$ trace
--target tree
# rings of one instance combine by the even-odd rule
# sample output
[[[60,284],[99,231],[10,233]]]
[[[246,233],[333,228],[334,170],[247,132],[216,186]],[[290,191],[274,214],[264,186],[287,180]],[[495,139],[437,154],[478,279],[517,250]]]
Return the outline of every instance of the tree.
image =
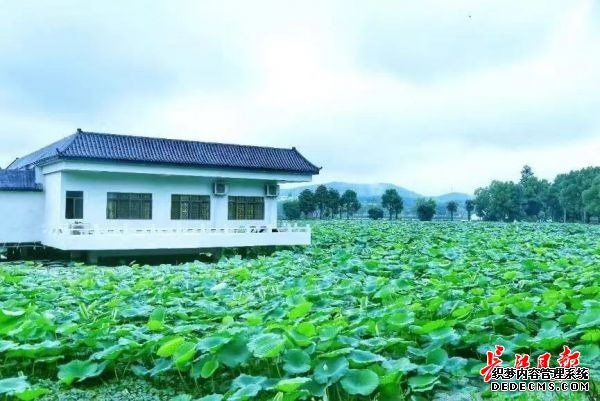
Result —
[[[343,194],[341,198],[341,205],[342,209],[346,211],[346,215],[348,219],[355,214],[360,208],[361,204],[358,199],[356,191],[350,190],[346,190]]]
[[[416,201],[416,210],[419,220],[424,221],[431,221],[436,212],[436,202],[431,198],[428,199],[422,198]]]
[[[522,168],[521,173],[521,183],[522,183],[527,180],[534,177],[534,174],[532,168],[528,165],[526,165]]]
[[[382,209],[378,207],[373,207],[368,210],[368,215],[370,219],[377,220],[383,218],[384,213]]]
[[[329,201],[329,193],[327,187],[324,185],[319,185],[315,191],[314,197],[314,201],[317,209],[319,213],[319,217],[321,220],[324,216],[325,210],[327,208]]]
[[[583,201],[585,210],[590,215],[600,217],[600,173],[594,180],[591,185],[589,189],[583,191],[582,196]]]
[[[299,200],[288,200],[283,203],[283,209],[286,219],[291,220],[297,220],[299,219],[301,215],[300,204]]]
[[[399,214],[403,209],[403,200],[399,195],[396,189],[387,189],[382,196],[382,207],[388,210],[389,216],[390,221],[394,215],[397,220]]]
[[[455,201],[449,201],[446,206],[446,208],[450,214],[451,216],[451,220],[453,221],[454,212],[455,213],[456,213],[458,209],[458,203]]]
[[[583,169],[570,172],[566,174],[561,174],[556,177],[552,186],[552,193],[556,194],[561,210],[562,208],[563,221],[569,221],[580,220],[586,222],[588,221],[588,211],[584,204],[583,196],[583,192],[587,190],[592,186],[595,179],[600,173],[600,167],[588,167]]]
[[[304,213],[305,218],[308,218],[316,209],[316,205],[314,197],[314,193],[309,189],[305,189],[298,195],[299,208],[302,213]]]
[[[520,186],[511,181],[505,182],[496,181],[492,181],[489,187],[483,188],[478,188],[475,192],[475,209],[478,215],[485,220],[492,221],[512,221],[520,218],[521,214],[521,199]]]
[[[329,190],[328,188],[327,199],[327,207],[330,213],[329,213],[332,218],[333,218],[339,213],[341,218],[340,207],[341,198],[339,193],[337,190],[330,188]]]
[[[465,208],[467,212],[468,222],[469,220],[470,222],[472,213],[475,207],[475,204],[473,200],[472,199],[468,199],[466,200],[465,201]]]
[[[542,214],[546,215],[546,205],[545,200],[547,200],[550,187],[549,181],[544,180],[540,180],[535,176],[531,167],[526,165],[521,171],[521,178],[519,183],[521,199],[521,210],[526,219],[532,221],[538,220]]]
[[[498,221],[510,221],[524,219],[532,221],[550,218],[554,220],[589,222],[590,216],[596,213],[595,202],[597,198],[594,197],[597,177],[600,176],[600,167],[589,167],[557,175],[552,183],[546,180],[537,178],[531,167],[526,165],[521,171],[521,177],[519,183],[494,181],[487,187],[479,188],[475,191],[474,210],[483,220]]]
[[[475,209],[476,214],[484,220],[491,220],[490,211],[490,203],[491,203],[489,187],[477,188],[474,193],[475,197],[473,201]]]

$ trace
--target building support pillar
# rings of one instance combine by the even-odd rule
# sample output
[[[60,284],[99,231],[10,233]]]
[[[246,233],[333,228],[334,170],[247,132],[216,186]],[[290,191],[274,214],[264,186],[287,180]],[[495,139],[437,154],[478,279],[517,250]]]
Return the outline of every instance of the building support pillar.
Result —
[[[87,263],[91,265],[97,265],[98,263],[98,253],[90,251],[88,251],[87,254]]]
[[[19,250],[19,258],[23,260],[27,260],[29,258],[30,254],[30,250],[29,248],[25,246],[26,247],[20,247]]]
[[[80,251],[70,251],[69,254],[69,258],[72,260],[81,260],[83,256],[82,252]]]

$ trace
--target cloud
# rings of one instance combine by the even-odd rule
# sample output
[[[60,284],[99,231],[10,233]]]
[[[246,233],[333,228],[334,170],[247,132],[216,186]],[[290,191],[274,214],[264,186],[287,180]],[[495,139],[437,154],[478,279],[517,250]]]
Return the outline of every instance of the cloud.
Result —
[[[143,2],[109,3],[87,8],[73,2],[64,2],[51,13],[48,8],[14,9],[4,14],[7,22],[17,11],[25,17],[0,29],[0,101],[6,123],[0,134],[10,139],[11,149],[0,149],[0,158],[5,164],[17,155],[74,131],[76,127],[104,131],[288,147],[296,146],[324,170],[318,180],[391,181],[423,193],[437,193],[452,189],[470,191],[494,178],[509,179],[526,162],[548,177],[583,164],[597,163],[588,150],[597,148],[600,141],[600,118],[595,110],[600,102],[599,6],[591,0],[483,3],[478,1],[441,2],[435,0],[417,3],[383,2],[251,2],[165,2],[149,7]],[[33,132],[25,145],[15,130]],[[46,20],[41,36],[37,27]]]

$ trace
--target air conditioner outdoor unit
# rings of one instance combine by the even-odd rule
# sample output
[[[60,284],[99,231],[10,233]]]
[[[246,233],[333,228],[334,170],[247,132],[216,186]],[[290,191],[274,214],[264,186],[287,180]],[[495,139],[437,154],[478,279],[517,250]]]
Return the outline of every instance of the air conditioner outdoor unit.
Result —
[[[214,185],[213,191],[214,195],[223,196],[221,195],[226,195],[227,193],[228,188],[226,184],[221,182],[215,182]]]
[[[265,195],[268,197],[277,197],[279,194],[279,185],[273,184],[269,184],[265,186]]]

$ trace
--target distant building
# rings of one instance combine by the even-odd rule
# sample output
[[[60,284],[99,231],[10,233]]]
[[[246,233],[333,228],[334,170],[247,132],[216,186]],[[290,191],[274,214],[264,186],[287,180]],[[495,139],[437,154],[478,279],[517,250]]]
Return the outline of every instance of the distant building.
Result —
[[[0,243],[36,243],[66,251],[87,251],[92,259],[104,254],[120,254],[154,250],[180,251],[207,248],[310,244],[310,227],[277,226],[277,199],[280,183],[308,182],[320,170],[294,149],[259,147],[96,133],[79,130],[74,134],[15,161],[5,170],[0,170]]]

